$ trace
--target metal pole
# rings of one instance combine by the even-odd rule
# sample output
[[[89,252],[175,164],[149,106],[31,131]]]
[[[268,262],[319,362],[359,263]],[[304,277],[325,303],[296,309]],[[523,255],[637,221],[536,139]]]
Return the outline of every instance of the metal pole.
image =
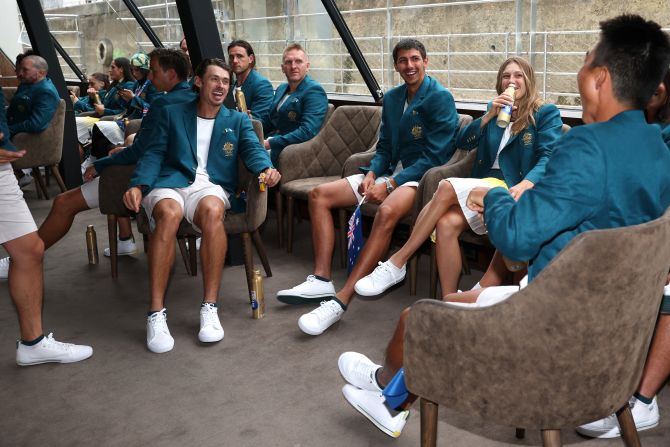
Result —
[[[343,18],[339,10],[335,4],[334,0],[322,0],[323,4],[347,49],[373,97],[378,102],[382,100],[383,93],[380,87],[351,32]]]
[[[16,0],[33,49],[38,54],[46,60],[49,67],[48,75],[66,105],[64,129],[63,149],[62,153],[61,166],[64,182],[68,188],[74,188],[82,183],[74,110],[56,52],[52,38],[43,10],[39,1],[29,0]]]
[[[521,36],[523,24],[523,20],[522,5],[523,0],[515,0],[516,17],[515,22],[515,54],[519,56],[522,52],[522,40]]]
[[[71,58],[58,41],[53,35],[51,35],[52,41],[56,50],[61,56],[70,68],[79,79],[83,83],[87,84],[88,82],[87,78],[82,72],[76,64]]]
[[[537,9],[537,0],[531,0],[530,5],[530,9],[529,48],[529,59],[532,66],[534,66],[536,58],[535,52],[536,44],[536,31]]]
[[[123,0],[124,3],[137,22],[154,46],[160,48],[164,47],[161,41],[157,35],[151,27],[133,0]]]

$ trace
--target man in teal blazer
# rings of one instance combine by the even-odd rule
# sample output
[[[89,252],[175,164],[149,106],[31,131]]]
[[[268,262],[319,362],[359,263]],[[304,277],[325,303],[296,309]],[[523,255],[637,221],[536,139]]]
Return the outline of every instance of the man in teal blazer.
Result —
[[[272,86],[269,80],[258,73],[255,69],[255,54],[251,45],[246,40],[235,40],[228,45],[227,49],[231,67],[235,75],[234,84],[235,88],[241,90],[245,97],[246,105],[248,110],[253,118],[258,120],[262,123],[268,121],[274,93]]]
[[[21,132],[36,133],[44,131],[48,126],[59,104],[60,98],[56,89],[51,80],[46,77],[48,70],[48,64],[42,57],[35,55],[30,55],[23,58],[17,71],[17,76],[21,82],[7,110],[7,119],[11,137]]]
[[[667,174],[670,163],[670,154],[662,138],[660,128],[646,123],[643,110],[663,77],[670,62],[670,42],[658,25],[636,16],[621,16],[602,23],[600,40],[587,55],[583,66],[578,74],[578,85],[582,101],[584,126],[575,127],[557,143],[546,169],[546,174],[534,188],[525,192],[516,203],[503,188],[473,190],[468,200],[470,208],[483,211],[491,242],[505,255],[513,259],[529,261],[529,281],[533,280],[552,259],[577,235],[587,230],[613,228],[643,223],[658,218],[670,204],[670,179]],[[660,345],[650,351],[640,390],[631,401],[633,417],[639,430],[658,425],[658,407],[654,396],[670,371],[666,355],[667,348]],[[579,433],[594,437],[611,437],[620,435],[615,416],[578,427]],[[658,329],[665,330],[666,341],[670,326],[666,324]]]
[[[227,244],[223,223],[225,210],[230,207],[229,197],[238,188],[238,155],[251,172],[263,175],[266,184],[273,187],[281,176],[272,166],[266,151],[262,147],[247,115],[221,107],[229,89],[231,70],[221,59],[206,59],[196,68],[194,85],[200,93],[196,101],[163,107],[157,125],[139,162],[124,199],[127,208],[138,212],[141,203],[152,221],[153,233],[150,240],[149,259],[151,291],[151,303],[147,323],[147,346],[152,352],[161,353],[171,350],[175,344],[167,326],[164,302],[170,271],[175,255],[174,239],[183,217],[203,234],[200,252],[203,273],[204,295],[200,310],[200,329],[198,337],[201,342],[216,342],[222,340],[224,334],[218,315],[217,302]]]
[[[97,175],[110,165],[131,165],[136,163],[151,140],[150,132],[157,127],[161,109],[167,105],[193,101],[197,96],[186,81],[190,68],[190,61],[181,51],[158,48],[150,53],[151,65],[150,75],[158,90],[168,92],[156,99],[142,123],[142,127],[131,145],[120,149],[112,155],[96,160],[93,166],[88,168],[84,175],[84,184],[77,188],[71,189],[58,195],[54,200],[49,214],[37,231],[47,250],[69,232],[75,217],[79,212],[99,207],[99,179]],[[129,219],[120,218],[119,223],[118,253],[128,255],[136,251]],[[0,262],[0,279],[6,278],[8,273],[9,258],[2,258]],[[104,252],[108,256],[109,251],[107,247]]]
[[[370,273],[388,249],[396,223],[411,212],[417,192],[418,181],[428,169],[445,163],[454,154],[458,117],[452,95],[434,79],[424,73],[429,62],[422,42],[412,39],[404,39],[397,44],[393,52],[394,67],[404,80],[403,84],[388,91],[384,97],[381,127],[375,155],[365,173],[321,185],[312,190],[309,196],[309,205],[315,256],[314,274],[309,276],[305,282],[291,289],[279,291],[277,296],[280,301],[290,304],[323,302],[317,309],[300,317],[298,324],[302,331],[311,335],[319,335],[340,319],[353,297],[356,280]],[[333,208],[356,205],[364,197],[367,202],[380,203],[370,235],[358,257],[343,288],[337,293],[331,280],[331,261],[334,244],[334,229],[331,214]]]
[[[280,153],[286,146],[310,140],[319,132],[327,113],[328,107],[328,101],[326,93],[320,84],[307,75],[310,66],[308,57],[304,49],[299,44],[295,43],[288,46],[283,53],[282,70],[288,81],[280,85],[275,92],[268,120],[264,122],[264,133],[269,136],[264,143],[265,148],[271,150],[271,157],[274,164],[278,163]]]

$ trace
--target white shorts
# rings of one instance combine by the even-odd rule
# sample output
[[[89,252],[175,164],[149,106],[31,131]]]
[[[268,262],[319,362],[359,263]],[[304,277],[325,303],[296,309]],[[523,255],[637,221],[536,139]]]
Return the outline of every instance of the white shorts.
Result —
[[[498,179],[485,178],[487,179],[467,178],[458,178],[452,177],[445,180],[450,182],[456,193],[459,204],[464,215],[471,229],[477,234],[481,235],[487,232],[486,228],[479,214],[469,209],[466,204],[468,196],[471,190],[476,187],[492,187],[491,181]],[[503,184],[502,181],[497,181]]]
[[[187,221],[199,232],[201,231],[193,221],[194,215],[200,200],[207,196],[214,196],[219,198],[224,204],[226,210],[230,208],[229,194],[219,185],[215,185],[210,181],[202,176],[196,174],[196,181],[191,185],[184,188],[158,188],[153,190],[146,196],[142,199],[142,205],[149,218],[151,232],[155,227],[155,222],[153,216],[153,210],[157,203],[164,199],[173,199],[179,204]]]
[[[19,186],[10,163],[2,163],[0,166],[0,244],[13,240],[38,230],[29,209],[23,197],[23,194]]]
[[[346,179],[349,183],[356,197],[358,203],[360,203],[363,198],[358,191],[360,185],[365,177],[365,174],[356,174],[346,177]],[[417,188],[419,184],[417,181],[410,181],[398,186],[399,187],[405,186]],[[391,177],[395,175],[403,170],[402,162],[398,162]],[[375,184],[385,183],[384,176],[375,179]]]
[[[80,188],[83,197],[87,205],[90,209],[99,208],[99,184],[100,178],[96,176],[92,181],[83,183]]]

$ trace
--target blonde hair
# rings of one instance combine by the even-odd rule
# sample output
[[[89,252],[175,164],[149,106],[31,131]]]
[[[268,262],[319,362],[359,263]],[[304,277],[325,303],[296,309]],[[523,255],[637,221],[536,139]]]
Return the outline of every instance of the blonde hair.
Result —
[[[518,65],[522,72],[524,80],[526,93],[523,97],[515,101],[515,106],[517,107],[515,120],[512,125],[511,130],[511,134],[517,134],[526,128],[530,125],[536,126],[533,114],[541,107],[544,102],[540,97],[536,84],[536,80],[533,68],[525,59],[517,56],[513,56],[504,61],[501,65],[498,72],[496,84],[496,90],[498,94],[502,94],[504,90],[502,87],[502,78],[504,70],[510,63],[514,63]]]

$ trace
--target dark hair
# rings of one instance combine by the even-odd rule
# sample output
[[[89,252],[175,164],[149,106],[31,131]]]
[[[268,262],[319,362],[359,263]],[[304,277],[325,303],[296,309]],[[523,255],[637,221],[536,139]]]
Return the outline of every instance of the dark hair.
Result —
[[[219,67],[227,71],[232,80],[232,70],[230,66],[223,60],[219,58],[205,58],[198,65],[195,70],[195,76],[199,77],[202,80],[209,66],[214,65]],[[199,88],[193,83],[193,89],[197,92],[199,92]]]
[[[252,69],[255,68],[255,54],[253,49],[249,42],[241,39],[237,39],[232,41],[227,47],[228,53],[232,47],[241,47],[245,49],[247,53],[247,56],[254,56],[254,60],[250,64]]]
[[[119,81],[113,80],[110,87],[114,87],[120,82],[129,80],[133,80],[134,78],[130,69],[130,60],[124,57],[120,57],[113,60],[113,64],[118,67],[122,68],[123,74],[123,79]]]
[[[28,56],[38,54],[32,49],[28,49],[21,53],[20,53],[16,56],[15,61],[15,66],[17,69],[23,59]]]
[[[614,97],[622,102],[629,103],[637,109],[644,109],[660,82],[665,73],[670,62],[670,41],[658,24],[652,21],[647,21],[637,15],[622,15],[600,23],[601,32],[599,41],[593,49],[594,55],[590,67],[606,67],[610,73],[612,80]]]
[[[411,38],[406,38],[399,41],[395,46],[392,52],[392,56],[395,65],[397,63],[398,53],[401,50],[406,50],[415,49],[419,51],[422,57],[422,59],[426,59],[427,55],[426,50],[423,44],[419,41],[415,39]]]
[[[149,53],[149,58],[152,59],[156,58],[159,65],[165,72],[170,69],[174,70],[179,80],[183,81],[187,79],[191,70],[190,61],[185,53],[180,50],[161,48],[156,48]]]
[[[96,72],[92,74],[91,73],[90,77],[95,79],[100,82],[104,83],[103,89],[108,90],[110,85],[109,78],[107,74],[99,72]]]

